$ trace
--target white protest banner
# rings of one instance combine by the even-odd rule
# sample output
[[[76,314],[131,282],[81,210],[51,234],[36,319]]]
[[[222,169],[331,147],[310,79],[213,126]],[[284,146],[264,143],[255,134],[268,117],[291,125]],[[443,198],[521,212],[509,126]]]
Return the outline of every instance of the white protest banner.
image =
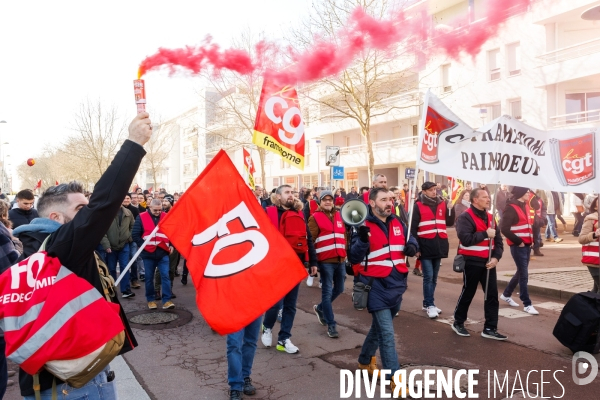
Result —
[[[595,138],[599,127],[545,131],[536,129],[508,116],[498,118],[475,131],[454,114],[436,97],[428,91],[423,109],[426,117],[421,124],[419,167],[427,171],[446,176],[451,176],[483,183],[496,183],[563,192],[598,192],[600,188],[600,178],[596,172],[598,168],[598,151]]]

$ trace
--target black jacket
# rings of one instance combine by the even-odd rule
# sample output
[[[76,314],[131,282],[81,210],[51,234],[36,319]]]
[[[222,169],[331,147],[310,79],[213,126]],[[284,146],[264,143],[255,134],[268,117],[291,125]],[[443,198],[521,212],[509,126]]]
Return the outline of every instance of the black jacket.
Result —
[[[502,216],[501,223],[501,232],[503,235],[517,246],[519,246],[523,241],[520,237],[516,236],[511,230],[511,227],[518,224],[519,217],[515,209],[510,204],[514,204],[521,208],[524,213],[526,218],[529,218],[528,212],[525,207],[525,203],[514,199],[509,199],[506,204],[506,207]],[[539,208],[539,205],[536,200],[535,202],[530,203],[535,207]]]
[[[131,204],[129,204],[126,208],[131,211],[133,215],[133,219],[135,220],[141,212],[145,211],[145,208],[144,210],[140,210],[138,207],[134,206]]]
[[[438,204],[444,201],[442,198],[438,197],[431,199],[421,194],[413,207],[411,231],[411,236],[417,239],[421,255],[420,259],[432,259],[447,258],[449,251],[449,243],[448,238],[444,239],[437,235],[432,239],[420,239],[417,234],[419,224],[421,221],[420,211],[417,202],[420,202],[424,205],[430,208],[434,216],[436,215]],[[454,225],[454,211],[446,209],[446,216],[445,221],[447,227]]]
[[[18,208],[14,208],[9,211],[9,219],[12,223],[14,229],[22,225],[26,225],[30,223],[34,218],[39,218],[38,213],[36,209],[24,210]]]
[[[46,246],[48,254],[59,259],[63,265],[78,276],[83,278],[95,287],[101,294],[103,289],[95,260],[94,251],[100,241],[109,228],[118,211],[145,154],[143,147],[131,141],[126,140],[110,165],[96,184],[88,205],[79,210],[73,220],[59,227],[50,237]],[[19,383],[22,396],[30,396],[34,395],[32,376],[20,369],[19,374]],[[138,345],[121,306],[121,318],[126,329],[127,338],[120,354],[124,354]],[[35,253],[39,248],[39,240],[47,234],[23,234],[24,247]],[[42,391],[52,387],[53,375],[44,370],[40,374],[40,383]],[[56,378],[58,389],[63,382]],[[113,297],[112,302],[119,304],[117,297]]]
[[[488,237],[485,231],[481,232],[477,232],[475,223],[468,212],[465,212],[460,215],[456,221],[456,227],[457,235],[461,244],[465,246],[473,246],[481,242]],[[503,253],[503,240],[498,226],[496,226],[496,233],[494,239],[494,249],[492,252],[492,257],[500,260]],[[466,263],[470,265],[484,267],[487,263],[489,259],[480,257],[464,256]],[[488,213],[471,206],[471,210],[487,224]]]

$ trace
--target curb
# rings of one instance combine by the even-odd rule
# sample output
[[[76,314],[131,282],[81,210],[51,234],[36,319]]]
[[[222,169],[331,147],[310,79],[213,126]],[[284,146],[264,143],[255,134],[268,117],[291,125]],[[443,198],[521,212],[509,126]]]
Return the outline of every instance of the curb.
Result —
[[[529,293],[543,296],[552,297],[566,301],[576,294],[589,291],[591,288],[579,286],[571,287],[564,287],[564,285],[540,281],[535,279],[535,275],[547,272],[562,272],[583,271],[587,271],[587,268],[583,267],[568,267],[570,268],[552,269],[537,269],[529,272],[529,278],[527,286]],[[507,286],[516,270],[512,271],[506,271],[498,272],[497,279],[498,288],[503,289]]]

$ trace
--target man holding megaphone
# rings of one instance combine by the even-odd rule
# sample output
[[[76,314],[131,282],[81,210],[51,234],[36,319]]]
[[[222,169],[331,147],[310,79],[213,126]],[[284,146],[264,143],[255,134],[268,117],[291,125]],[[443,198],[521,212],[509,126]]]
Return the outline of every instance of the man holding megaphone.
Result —
[[[358,360],[360,369],[368,370],[371,375],[377,369],[375,354],[379,347],[384,369],[391,370],[392,376],[400,367],[395,346],[393,319],[400,308],[403,294],[407,287],[408,270],[405,263],[405,256],[414,256],[419,250],[417,241],[411,236],[407,241],[407,229],[405,224],[392,213],[393,201],[391,192],[385,187],[371,189],[364,223],[358,229],[358,233],[352,236],[348,252],[348,257],[353,266],[356,276],[355,280],[369,288],[366,307],[372,316],[372,325],[366,337]],[[349,225],[357,225],[358,221],[351,219],[360,213],[352,208],[353,201],[348,201],[342,210],[342,216]]]

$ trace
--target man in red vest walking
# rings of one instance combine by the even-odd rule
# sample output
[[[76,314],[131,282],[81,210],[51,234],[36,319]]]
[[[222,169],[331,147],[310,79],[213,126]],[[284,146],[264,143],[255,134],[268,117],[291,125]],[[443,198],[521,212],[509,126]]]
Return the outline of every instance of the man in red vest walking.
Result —
[[[465,263],[463,275],[463,288],[454,313],[455,321],[452,328],[458,335],[467,337],[471,334],[464,328],[464,323],[467,319],[468,309],[479,285],[485,289],[489,270],[489,278],[487,298],[484,304],[485,316],[484,330],[480,333],[482,337],[497,340],[506,340],[507,337],[497,332],[499,303],[498,299],[496,266],[503,254],[503,242],[500,231],[494,222],[492,214],[487,211],[490,207],[491,202],[487,191],[481,188],[471,190],[471,207],[461,214],[456,221],[456,229],[459,240],[459,246],[458,253],[464,257]],[[489,259],[490,244],[492,240],[491,253],[491,259]]]
[[[508,200],[501,221],[501,232],[505,236],[517,268],[516,272],[509,282],[500,298],[511,306],[516,307],[519,305],[511,298],[511,296],[518,283],[520,288],[520,299],[523,301],[524,311],[533,315],[538,315],[539,313],[533,306],[528,293],[528,267],[533,239],[533,233],[531,221],[528,208],[526,203],[529,199],[529,189],[522,187],[514,186],[511,191],[513,197]]]
[[[319,269],[321,273],[322,291],[322,299],[321,303],[313,307],[320,323],[328,327],[328,336],[332,338],[339,338],[332,308],[332,302],[343,292],[346,273],[345,269],[346,249],[345,226],[338,211],[334,206],[334,196],[330,190],[321,191],[320,205],[316,212],[309,218],[308,224],[314,243]]]
[[[372,317],[372,324],[363,344],[358,361],[360,369],[367,370],[371,375],[377,367],[375,355],[378,348],[382,359],[383,368],[391,371],[392,376],[400,367],[395,345],[393,318],[399,312],[403,294],[406,290],[408,270],[405,264],[405,255],[413,257],[418,252],[418,242],[412,237],[406,241],[407,227],[392,212],[393,204],[391,192],[385,187],[371,189],[369,196],[369,211],[364,225],[360,227],[357,234],[352,236],[348,257],[356,274],[355,279],[371,287],[368,297],[367,308]]]
[[[434,294],[442,258],[448,258],[449,242],[446,227],[454,225],[454,214],[447,209],[446,201],[437,195],[437,185],[432,182],[425,182],[422,186],[422,191],[414,205],[412,216],[411,235],[417,239],[420,251],[417,255],[421,262],[423,281],[423,309],[427,314],[429,318],[437,318],[441,310],[434,305]]]
[[[141,254],[144,263],[145,275],[145,283],[146,297],[149,309],[156,309],[157,305],[155,296],[154,281],[154,275],[157,268],[161,276],[162,295],[163,309],[172,309],[176,307],[171,300],[172,296],[171,289],[171,281],[169,275],[169,255],[173,250],[166,235],[159,230],[153,234],[152,233],[156,226],[166,215],[162,210],[162,202],[158,199],[153,199],[150,204],[147,212],[140,213],[135,222],[132,234],[133,240],[141,247],[145,240],[150,236],[152,236],[146,247],[144,249]]]

